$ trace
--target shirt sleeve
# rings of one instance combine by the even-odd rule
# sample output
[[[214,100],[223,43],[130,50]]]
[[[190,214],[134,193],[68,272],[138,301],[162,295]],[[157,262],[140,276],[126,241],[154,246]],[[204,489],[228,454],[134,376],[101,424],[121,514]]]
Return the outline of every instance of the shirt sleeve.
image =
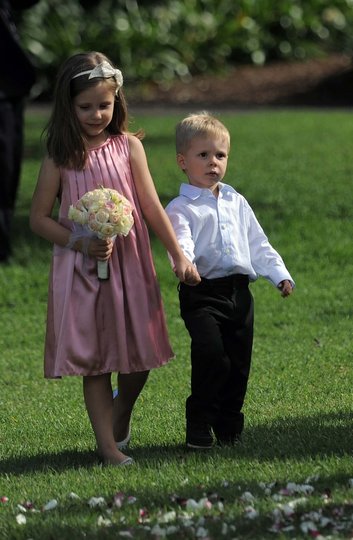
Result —
[[[277,287],[282,280],[289,280],[294,288],[295,282],[288,271],[280,254],[273,248],[264,232],[253,211],[249,205],[247,205],[248,219],[248,235],[250,254],[252,265],[256,273],[262,276]]]
[[[192,236],[191,226],[189,221],[185,214],[178,209],[173,205],[168,205],[166,208],[166,212],[171,222],[180,246],[184,254],[193,264],[195,260],[195,247],[194,242]],[[171,262],[172,260],[168,253]]]

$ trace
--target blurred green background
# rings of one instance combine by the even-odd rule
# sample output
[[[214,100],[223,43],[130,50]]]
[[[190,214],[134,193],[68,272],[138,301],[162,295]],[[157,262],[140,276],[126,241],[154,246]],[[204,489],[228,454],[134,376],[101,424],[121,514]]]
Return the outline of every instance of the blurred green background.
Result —
[[[36,6],[23,14],[19,27],[21,38],[26,49],[33,55],[39,76],[34,92],[36,96],[48,97],[51,93],[53,80],[62,61],[75,52],[86,50],[98,50],[108,55],[115,63],[124,67],[125,82],[153,82],[159,85],[167,84],[176,79],[188,81],[195,75],[202,73],[224,73],[231,67],[244,64],[264,65],[278,60],[295,61],[321,57],[339,52],[352,57],[353,43],[353,0],[183,0],[140,0],[41,0]]]

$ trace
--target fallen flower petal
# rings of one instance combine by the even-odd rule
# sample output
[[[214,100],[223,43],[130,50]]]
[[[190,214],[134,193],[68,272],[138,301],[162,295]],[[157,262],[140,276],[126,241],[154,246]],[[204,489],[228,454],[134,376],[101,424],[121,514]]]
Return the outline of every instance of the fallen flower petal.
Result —
[[[247,502],[251,502],[255,500],[255,497],[250,493],[252,492],[247,491],[243,493],[240,498],[241,498],[242,501]]]
[[[147,509],[145,508],[140,508],[139,511],[139,516],[138,521],[139,523],[143,523],[147,521],[148,521],[149,515],[149,513]]]
[[[52,499],[54,500],[51,500],[43,506],[42,510],[45,511],[47,511],[52,510],[56,508],[58,504],[58,501],[56,499]]]
[[[122,492],[115,493],[113,501],[115,506],[119,508],[121,508],[122,505],[124,500],[125,496]]]
[[[224,522],[222,525],[221,533],[222,535],[226,535],[228,532],[228,527],[227,523]]]
[[[100,507],[104,506],[106,503],[104,498],[102,497],[92,497],[88,502],[88,503],[91,508],[98,507],[96,506]]]
[[[300,493],[311,494],[314,490],[313,486],[308,484],[297,484],[293,482],[289,482],[286,487],[287,491],[291,494],[296,493]]]
[[[187,499],[186,504],[186,506],[185,504],[187,510],[194,510],[198,509],[198,505],[197,501],[191,498],[189,499]]]
[[[208,536],[208,532],[205,528],[201,527],[200,527],[196,530],[196,534],[195,534],[197,538],[206,538]]]
[[[161,516],[160,523],[167,523],[173,521],[175,521],[176,517],[176,513],[174,510],[167,512]]]
[[[0,497],[0,502],[3,503],[7,503],[9,501],[8,497],[4,496]]]
[[[110,527],[112,524],[111,520],[104,518],[101,514],[98,518],[97,522],[98,526],[105,527]]]
[[[23,507],[28,510],[34,510],[34,504],[30,501],[26,501],[23,503]]]
[[[171,525],[166,528],[166,535],[169,535],[174,534],[179,531],[179,529],[178,527],[174,525]]]
[[[223,513],[224,511],[224,505],[222,501],[218,501],[217,503],[217,507],[219,511],[219,512]]]
[[[314,533],[318,532],[317,529],[316,525],[311,521],[303,521],[300,525],[300,529],[305,533]]]
[[[25,515],[24,515],[20,513],[16,517],[16,521],[19,525],[23,525],[26,524],[26,520],[27,522]]]
[[[151,533],[151,535],[153,535],[157,537],[165,537],[166,535],[166,530],[162,528],[161,528],[159,524],[157,524],[152,528]]]
[[[69,497],[71,499],[80,499],[80,498],[76,493],[72,492],[70,492]]]
[[[249,519],[254,519],[258,517],[259,515],[258,511],[253,507],[251,506],[247,506],[245,509],[245,517]]]

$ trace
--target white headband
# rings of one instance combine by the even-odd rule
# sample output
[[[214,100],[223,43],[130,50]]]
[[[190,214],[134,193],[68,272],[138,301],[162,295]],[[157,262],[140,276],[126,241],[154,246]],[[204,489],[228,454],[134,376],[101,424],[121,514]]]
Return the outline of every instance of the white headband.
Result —
[[[103,62],[93,68],[93,69],[81,72],[73,76],[72,79],[85,75],[89,75],[88,79],[99,78],[109,78],[114,77],[117,83],[117,88],[116,93],[122,87],[123,83],[123,77],[121,71],[112,67],[107,61],[103,61]]]

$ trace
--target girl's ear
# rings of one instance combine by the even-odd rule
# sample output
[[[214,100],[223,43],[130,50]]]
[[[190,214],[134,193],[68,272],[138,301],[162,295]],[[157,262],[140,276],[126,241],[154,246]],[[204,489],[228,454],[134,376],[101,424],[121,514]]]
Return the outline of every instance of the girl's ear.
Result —
[[[183,155],[179,153],[178,153],[176,157],[177,163],[180,168],[184,171],[185,169],[185,159]]]

